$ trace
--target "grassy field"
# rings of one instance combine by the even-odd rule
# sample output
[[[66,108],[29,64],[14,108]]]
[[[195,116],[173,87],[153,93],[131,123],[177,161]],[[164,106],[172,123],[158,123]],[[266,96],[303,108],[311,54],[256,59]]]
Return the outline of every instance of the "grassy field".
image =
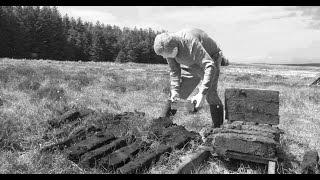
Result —
[[[40,154],[39,150],[47,144],[53,143],[58,140],[50,137],[47,141],[43,139],[46,127],[46,121],[63,113],[72,108],[90,108],[96,111],[118,113],[137,110],[147,113],[145,119],[138,119],[131,124],[138,127],[147,124],[149,120],[158,117],[165,102],[169,88],[168,65],[126,64],[83,62],[62,62],[46,60],[26,60],[0,59],[0,148],[0,173],[105,173],[98,169],[83,170],[66,158],[63,153],[45,154]],[[320,150],[320,87],[307,87],[309,81],[320,71],[319,67],[247,64],[230,65],[222,68],[217,91],[224,102],[224,90],[231,87],[240,88],[257,88],[275,90],[280,91],[280,128],[284,130],[285,134],[281,136],[281,151],[280,155],[282,160],[278,165],[277,172],[287,174],[300,173],[299,165],[306,150],[313,149]],[[240,161],[232,161],[220,158],[213,158],[193,173],[206,174],[231,174],[235,173],[246,174],[266,173],[267,166]],[[178,112],[173,121],[180,125],[184,125],[187,129],[199,132],[202,128],[211,125],[209,107],[207,102],[199,113],[192,115],[183,114]],[[198,151],[198,144],[193,144],[188,149],[176,150],[169,156],[158,163],[145,173],[159,174],[169,173],[177,167],[181,156]]]

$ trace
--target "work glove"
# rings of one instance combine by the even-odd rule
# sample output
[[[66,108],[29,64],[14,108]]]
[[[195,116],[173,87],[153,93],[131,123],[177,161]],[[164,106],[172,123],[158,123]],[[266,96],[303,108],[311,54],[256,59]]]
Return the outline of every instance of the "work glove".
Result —
[[[195,108],[198,109],[200,109],[203,105],[205,101],[206,97],[207,96],[203,94],[199,92],[199,93],[191,98],[191,102],[193,103],[196,102]]]

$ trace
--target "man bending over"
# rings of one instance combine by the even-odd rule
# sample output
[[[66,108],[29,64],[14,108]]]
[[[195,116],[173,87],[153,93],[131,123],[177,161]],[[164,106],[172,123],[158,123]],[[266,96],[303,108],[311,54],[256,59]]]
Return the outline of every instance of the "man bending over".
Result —
[[[170,98],[167,102],[167,112],[164,113],[166,117],[172,116],[177,112],[171,108],[171,103],[175,101],[177,98],[188,99],[191,94],[198,85],[200,85],[198,94],[197,94],[191,98],[192,102],[196,101],[195,108],[199,108],[203,105],[205,98],[210,106],[210,112],[212,120],[212,128],[218,128],[223,122],[223,106],[217,92],[217,88],[222,56],[222,52],[214,40],[207,35],[207,33],[200,29],[194,28],[189,28],[173,33],[163,33],[156,36],[154,46],[155,53],[164,57],[167,61],[170,68]]]

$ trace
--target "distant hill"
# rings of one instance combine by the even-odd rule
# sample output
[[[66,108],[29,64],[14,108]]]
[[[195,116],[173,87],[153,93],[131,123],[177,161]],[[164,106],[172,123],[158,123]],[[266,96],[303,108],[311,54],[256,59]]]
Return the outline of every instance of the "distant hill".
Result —
[[[320,63],[312,63],[298,64],[275,64],[261,63],[251,63],[254,64],[258,64],[273,65],[278,65],[293,66],[307,66],[316,67],[320,67]]]
[[[281,65],[296,66],[309,66],[316,67],[320,67],[320,63],[307,63],[305,64],[279,64],[277,65]]]

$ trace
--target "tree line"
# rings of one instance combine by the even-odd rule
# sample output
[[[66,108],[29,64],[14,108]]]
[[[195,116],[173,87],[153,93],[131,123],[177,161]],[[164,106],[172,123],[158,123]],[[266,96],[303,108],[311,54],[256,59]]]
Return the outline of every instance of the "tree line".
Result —
[[[127,27],[121,28],[114,25],[105,25],[98,21],[94,24],[91,22],[84,21],[80,18],[76,19],[67,15],[62,16],[56,7],[42,6],[0,6],[0,57],[35,59],[49,59],[63,61],[94,61],[116,62],[123,63],[127,62],[142,63],[166,63],[166,60],[160,56],[156,55],[153,49],[153,43],[156,35],[166,31],[155,31],[150,28],[149,29],[135,28],[131,29]],[[223,61],[222,65],[226,64]]]

